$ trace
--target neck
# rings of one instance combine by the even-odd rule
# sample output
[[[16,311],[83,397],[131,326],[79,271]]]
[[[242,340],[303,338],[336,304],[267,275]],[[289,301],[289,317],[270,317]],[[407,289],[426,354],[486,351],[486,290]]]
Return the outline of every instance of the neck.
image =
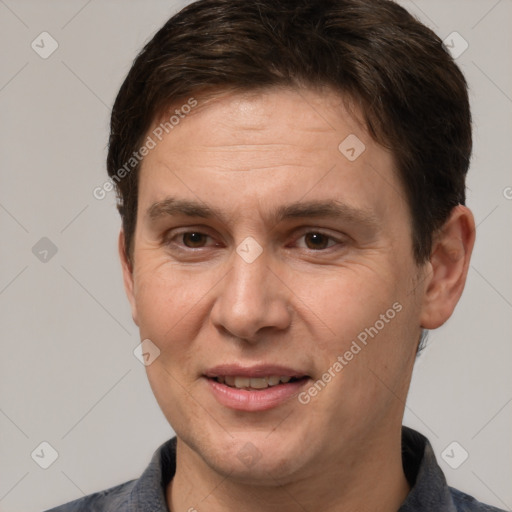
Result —
[[[259,512],[263,508],[269,512],[274,512],[291,509],[320,510],[324,512],[338,512],[346,510],[396,512],[408,494],[410,488],[403,472],[401,453],[401,437],[399,432],[390,439],[389,432],[386,438],[367,439],[358,444],[361,448],[350,454],[344,453],[334,459],[332,453],[328,454],[329,462],[325,459],[305,469],[301,475],[290,477],[286,482],[274,481],[270,484],[240,482],[232,475],[221,475],[205,464],[201,457],[178,438],[176,468],[176,474],[167,489],[167,501],[171,512],[208,510],[212,512],[224,512],[239,511],[242,502],[244,512]]]

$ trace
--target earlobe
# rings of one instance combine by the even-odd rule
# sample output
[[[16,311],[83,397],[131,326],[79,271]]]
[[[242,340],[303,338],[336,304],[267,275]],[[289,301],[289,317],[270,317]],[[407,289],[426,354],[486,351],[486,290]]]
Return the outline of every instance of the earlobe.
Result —
[[[467,207],[460,205],[453,209],[449,218],[435,236],[430,259],[430,274],[425,288],[421,315],[421,327],[428,329],[434,329],[444,324],[453,312],[465,286],[472,251],[475,239],[475,225],[473,215]]]
[[[124,231],[121,229],[118,240],[118,249],[122,270],[124,287],[126,294],[131,306],[132,316],[134,322],[138,326],[137,312],[134,288],[134,281],[133,266],[131,261],[129,261],[125,247],[125,238]]]

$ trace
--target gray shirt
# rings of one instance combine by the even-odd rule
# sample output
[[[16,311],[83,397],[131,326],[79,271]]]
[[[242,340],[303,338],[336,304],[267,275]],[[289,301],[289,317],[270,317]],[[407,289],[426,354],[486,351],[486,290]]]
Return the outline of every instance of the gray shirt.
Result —
[[[480,503],[472,497],[448,486],[442,470],[437,463],[430,443],[424,436],[409,428],[402,427],[402,456],[404,472],[411,487],[411,491],[397,512],[504,512],[503,510]],[[155,453],[149,465],[139,478],[52,509],[48,512],[168,512],[164,491],[176,472],[176,438],[172,438],[160,447]]]

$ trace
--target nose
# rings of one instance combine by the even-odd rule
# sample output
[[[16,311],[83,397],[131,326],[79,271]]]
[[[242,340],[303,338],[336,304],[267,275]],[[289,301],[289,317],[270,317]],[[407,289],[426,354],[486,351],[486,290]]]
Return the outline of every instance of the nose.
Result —
[[[226,331],[234,337],[250,343],[256,343],[265,335],[273,330],[284,330],[291,324],[291,314],[289,304],[289,290],[280,279],[275,264],[273,270],[269,268],[270,259],[265,250],[257,259],[251,262],[247,262],[234,251],[231,266],[225,277],[219,284],[216,300],[211,312],[211,318],[214,325],[219,329]]]

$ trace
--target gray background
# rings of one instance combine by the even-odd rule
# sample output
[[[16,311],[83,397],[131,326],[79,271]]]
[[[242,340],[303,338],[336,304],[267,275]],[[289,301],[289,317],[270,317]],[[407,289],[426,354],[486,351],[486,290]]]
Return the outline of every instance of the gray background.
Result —
[[[155,449],[173,434],[152,396],[143,367],[131,352],[140,342],[124,295],[115,243],[120,224],[112,192],[102,202],[93,198],[92,189],[104,182],[109,109],[138,49],[181,5],[171,1],[69,0],[51,1],[0,0],[0,43],[3,51],[0,70],[1,166],[0,209],[1,240],[0,293],[2,355],[0,365],[0,510],[32,512],[138,477]],[[469,44],[468,48],[457,60],[470,82],[475,128],[475,149],[468,184],[468,202],[478,222],[477,243],[465,293],[450,323],[430,334],[430,345],[417,362],[404,422],[429,436],[449,483],[507,511],[512,505],[512,379],[511,375],[512,245],[512,199],[511,151],[512,71],[512,0],[415,1],[402,3],[443,38],[457,30]],[[45,471],[30,456],[43,440],[58,451],[58,459]],[[457,470],[449,467],[440,454],[455,440],[470,456]],[[44,60],[30,46],[43,30],[49,32],[60,47]],[[44,242],[32,249],[45,236],[58,248],[56,254],[44,254]],[[454,459],[461,456],[460,448],[455,448]]]

